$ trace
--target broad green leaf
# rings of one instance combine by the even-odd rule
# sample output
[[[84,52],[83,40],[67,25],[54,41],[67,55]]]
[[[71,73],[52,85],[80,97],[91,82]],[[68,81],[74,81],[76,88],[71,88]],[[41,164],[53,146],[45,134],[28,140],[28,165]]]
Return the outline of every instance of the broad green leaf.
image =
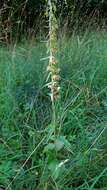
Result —
[[[59,139],[58,138],[55,142],[55,147],[57,151],[60,151],[64,146],[64,142]]]
[[[55,148],[55,144],[51,143],[49,143],[49,144],[45,146],[44,151],[45,152],[49,152],[50,150],[54,150]]]

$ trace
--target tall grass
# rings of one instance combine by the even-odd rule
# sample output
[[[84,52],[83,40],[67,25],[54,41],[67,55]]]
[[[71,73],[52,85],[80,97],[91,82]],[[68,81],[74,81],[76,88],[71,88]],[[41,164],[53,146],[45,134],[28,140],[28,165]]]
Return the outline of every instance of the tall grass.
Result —
[[[59,45],[60,49],[58,57],[61,69],[61,99],[57,105],[57,113],[56,124],[58,127],[58,134],[54,144],[53,127],[50,125],[52,117],[51,103],[48,95],[49,91],[45,85],[47,76],[46,70],[47,66],[47,62],[41,60],[45,55],[46,50],[44,45],[36,42],[32,43],[27,42],[15,45],[7,48],[2,46],[0,49],[0,58],[1,62],[0,67],[0,143],[0,187],[5,189],[18,190],[35,190],[86,190],[93,190],[98,189],[102,190],[107,189],[107,144],[106,140],[107,110],[107,77],[106,73],[107,69],[107,34],[103,32],[87,32],[83,35],[73,35],[71,39],[62,39]]]

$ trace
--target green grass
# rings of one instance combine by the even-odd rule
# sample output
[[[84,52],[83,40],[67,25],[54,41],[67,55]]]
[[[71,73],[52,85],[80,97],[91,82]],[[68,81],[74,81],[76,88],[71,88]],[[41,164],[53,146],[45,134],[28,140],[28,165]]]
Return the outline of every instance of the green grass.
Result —
[[[40,61],[40,59],[46,57],[46,50],[44,44],[32,43],[27,42],[23,44],[19,44],[15,46],[5,47],[0,47],[0,187],[11,190],[85,190],[107,190],[107,105],[107,34],[103,32],[91,32],[90,34],[86,33],[78,36],[73,35],[71,39],[63,39],[60,43],[60,50],[58,56],[60,62],[61,72],[61,99],[56,105],[56,124],[57,136],[53,135],[54,126],[51,121],[52,115],[51,103],[50,101],[49,92],[46,86],[46,81],[47,75],[46,71],[47,61]]]

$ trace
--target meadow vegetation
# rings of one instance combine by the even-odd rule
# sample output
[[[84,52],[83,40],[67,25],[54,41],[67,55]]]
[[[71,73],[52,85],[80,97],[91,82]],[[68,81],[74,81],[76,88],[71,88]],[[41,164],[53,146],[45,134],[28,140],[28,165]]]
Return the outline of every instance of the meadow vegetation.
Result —
[[[25,41],[8,46],[7,47],[2,45],[0,48],[0,189],[19,190],[103,190],[107,190],[107,35],[105,31],[98,30],[96,31],[87,32],[76,34],[74,32],[70,38],[62,37],[58,42],[58,49],[57,58],[60,64],[61,71],[60,73],[61,79],[60,83],[61,91],[60,89],[61,97],[55,105],[56,115],[55,124],[56,128],[55,130],[52,121],[52,108],[46,81],[48,74],[46,70],[48,65],[47,60],[41,59],[46,57],[46,47],[44,43],[35,40],[31,41]]]

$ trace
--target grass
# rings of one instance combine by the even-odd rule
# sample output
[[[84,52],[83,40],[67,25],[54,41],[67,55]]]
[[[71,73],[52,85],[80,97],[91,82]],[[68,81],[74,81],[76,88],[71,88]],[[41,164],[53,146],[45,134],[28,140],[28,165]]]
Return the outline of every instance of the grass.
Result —
[[[65,39],[61,40],[58,58],[60,62],[61,72],[61,99],[56,106],[56,116],[57,114],[56,124],[58,132],[57,137],[53,136],[53,127],[51,121],[52,114],[50,98],[48,94],[49,92],[46,86],[47,73],[46,72],[47,62],[39,60],[46,56],[46,50],[44,44],[32,43],[27,42],[8,47],[0,47],[0,126],[0,187],[5,189],[14,190],[51,190],[107,190],[107,105],[107,34],[103,32],[92,32],[89,34],[88,32],[83,35],[73,35],[71,39]]]

